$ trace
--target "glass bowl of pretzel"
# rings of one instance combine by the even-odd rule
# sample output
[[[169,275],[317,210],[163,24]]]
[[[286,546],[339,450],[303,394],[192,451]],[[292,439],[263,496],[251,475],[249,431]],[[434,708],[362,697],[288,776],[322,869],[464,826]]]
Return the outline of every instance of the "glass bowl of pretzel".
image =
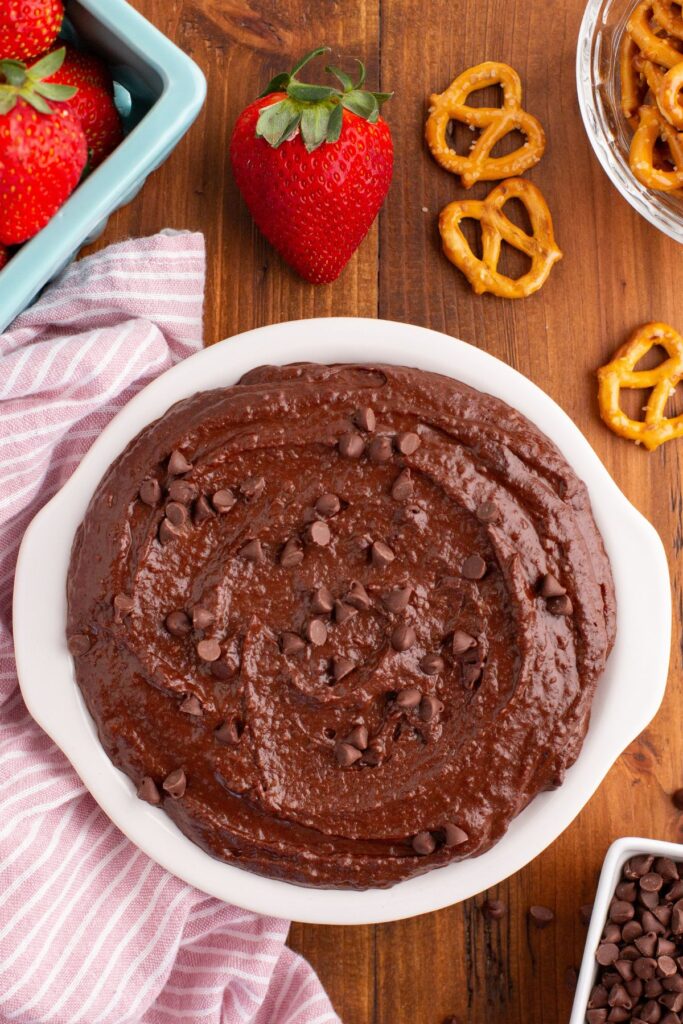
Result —
[[[649,222],[679,243],[683,243],[683,0],[589,0],[581,26],[577,56],[577,87],[582,117],[593,148],[605,171],[622,196]]]

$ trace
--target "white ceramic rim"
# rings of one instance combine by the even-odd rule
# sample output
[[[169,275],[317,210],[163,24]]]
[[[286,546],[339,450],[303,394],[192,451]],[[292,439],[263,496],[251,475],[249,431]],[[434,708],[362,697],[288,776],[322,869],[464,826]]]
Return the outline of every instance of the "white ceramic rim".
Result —
[[[595,960],[595,952],[599,944],[606,921],[609,907],[624,864],[631,857],[643,854],[669,858],[678,862],[683,862],[683,845],[662,841],[637,837],[624,837],[613,842],[606,855],[601,872],[590,922],[569,1024],[585,1024],[588,999],[597,975],[597,964]]]
[[[24,537],[19,556],[14,593],[14,633],[18,670],[23,696],[33,717],[61,748],[103,810],[134,843],[165,868],[201,890],[249,910],[310,923],[357,925],[395,920],[440,909],[485,890],[522,868],[560,835],[586,803],[619,754],[647,725],[661,704],[666,682],[671,634],[671,600],[666,556],[656,531],[624,497],[572,420],[539,388],[515,370],[478,348],[434,331],[394,322],[355,318],[301,320],[257,329],[205,349],[163,374],[130,401],[102,433],[65,486],[34,519]],[[259,876],[211,858],[182,834],[166,815],[138,800],[131,781],[112,765],[101,746],[75,681],[64,635],[66,609],[65,586],[72,538],[104,471],[134,435],[176,401],[200,390],[231,384],[255,365],[324,359],[328,362],[388,362],[444,373],[505,400],[535,422],[554,440],[589,488],[595,515],[612,562],[618,599],[618,637],[594,702],[592,722],[581,754],[559,791],[539,795],[514,822],[498,844],[480,857],[438,869],[385,890],[358,892],[311,889]]]

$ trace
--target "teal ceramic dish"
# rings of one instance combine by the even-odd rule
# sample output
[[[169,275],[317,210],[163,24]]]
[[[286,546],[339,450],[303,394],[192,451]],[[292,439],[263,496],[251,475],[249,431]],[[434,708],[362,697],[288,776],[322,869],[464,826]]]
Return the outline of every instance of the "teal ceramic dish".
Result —
[[[129,202],[142,187],[148,175],[164,162],[197,117],[206,95],[206,80],[195,63],[124,0],[72,0],[67,6],[68,23],[63,36],[75,37],[109,63],[116,85],[116,101],[123,118],[127,134],[123,142],[78,188],[43,230],[18,250],[0,274],[0,333],[34,300],[44,286],[73,260],[80,248],[101,235],[112,212]]]

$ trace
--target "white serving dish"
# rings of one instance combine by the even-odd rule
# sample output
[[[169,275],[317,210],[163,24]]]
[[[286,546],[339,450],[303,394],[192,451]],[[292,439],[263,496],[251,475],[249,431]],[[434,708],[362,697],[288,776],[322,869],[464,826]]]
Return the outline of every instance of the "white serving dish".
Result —
[[[587,1003],[597,975],[597,966],[595,955],[607,918],[608,909],[625,863],[632,857],[643,854],[669,858],[677,862],[683,861],[683,845],[643,838],[627,837],[615,840],[609,848],[604,861],[595,898],[569,1024],[585,1024]]]
[[[561,833],[584,806],[618,756],[652,719],[664,695],[670,647],[671,602],[667,560],[656,530],[628,503],[572,420],[538,387],[507,365],[479,349],[445,335],[414,326],[376,320],[335,318],[285,323],[251,331],[200,352],[159,377],[131,401],[102,433],[65,486],[32,521],[20,550],[14,594],[14,632],[18,671],[24,698],[33,717],[59,745],[104,811],[137,846],[173,873],[202,890],[251,910],[312,923],[360,924],[396,920],[449,906],[500,882],[532,860]],[[66,611],[65,587],[73,536],[104,471],[134,435],[178,400],[199,391],[233,383],[255,365],[308,361],[389,362],[444,373],[507,401],[541,427],[554,440],[587,485],[612,564],[618,600],[618,638],[597,692],[591,724],[581,755],[559,790],[538,796],[512,824],[506,836],[492,849],[476,859],[453,864],[383,890],[361,892],[309,889],[259,876],[211,858],[181,834],[167,816],[137,799],[132,783],[106,757],[75,681],[64,634]]]

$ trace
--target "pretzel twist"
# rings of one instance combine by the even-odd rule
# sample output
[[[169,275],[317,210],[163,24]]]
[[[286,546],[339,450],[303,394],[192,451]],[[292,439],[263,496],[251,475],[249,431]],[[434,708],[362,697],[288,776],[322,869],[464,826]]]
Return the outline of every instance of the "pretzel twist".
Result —
[[[486,62],[467,70],[457,77],[443,93],[431,95],[430,111],[425,130],[426,140],[435,159],[446,169],[460,176],[464,187],[469,188],[480,180],[498,180],[519,174],[538,163],[545,149],[545,134],[539,121],[522,108],[522,86],[518,74],[508,65],[497,62]],[[467,155],[458,154],[448,145],[447,130],[452,120],[483,130]],[[466,101],[473,92],[497,84],[503,88],[503,103],[501,107],[470,107]],[[526,136],[526,140],[516,151],[504,156],[492,157],[491,153],[496,144],[509,133],[517,129]]]
[[[660,110],[671,125],[680,132],[683,132],[683,60],[663,74],[655,94]]]
[[[653,10],[657,21],[668,34],[678,39],[683,40],[683,8],[680,2],[673,2],[673,0],[653,0]],[[678,7],[680,13],[675,11],[674,7]]]
[[[634,176],[646,187],[668,192],[673,192],[683,187],[683,135],[676,132],[655,106],[643,105],[639,112],[639,125],[631,142],[629,163]],[[675,170],[666,170],[656,166],[655,147],[660,138],[668,145]]]
[[[645,94],[644,76],[637,66],[636,61],[641,52],[629,34],[625,32],[620,43],[619,58],[621,93],[621,107],[623,115],[635,130],[638,125],[638,119],[637,112],[643,101]]]
[[[642,443],[650,452],[666,441],[683,436],[683,414],[669,419],[664,414],[666,405],[683,376],[683,337],[669,325],[657,321],[640,326],[617,352],[610,362],[598,370],[599,391],[598,396],[601,418],[619,436]],[[620,392],[622,388],[631,389],[652,389],[645,410],[644,421],[630,419],[620,408]],[[652,369],[636,371],[635,367],[654,345],[665,349],[668,357]]]
[[[648,59],[667,68],[671,68],[683,59],[683,52],[678,44],[678,40],[660,36],[653,29],[651,23],[654,13],[652,0],[642,0],[634,10],[628,20],[627,25],[627,31],[644,56]]]
[[[525,297],[537,291],[547,279],[554,263],[563,256],[555,241],[550,211],[540,190],[530,182],[521,178],[513,178],[501,183],[492,190],[485,200],[458,200],[445,207],[440,216],[439,227],[445,255],[464,273],[476,295],[488,292],[498,296],[513,299]],[[515,280],[497,271],[502,241],[525,253],[531,260],[531,267],[527,273]],[[528,234],[508,219],[503,212],[504,203],[513,198],[521,200],[527,210],[532,228],[532,235]],[[481,224],[483,259],[476,257],[462,232],[461,221],[468,218],[478,220]]]

